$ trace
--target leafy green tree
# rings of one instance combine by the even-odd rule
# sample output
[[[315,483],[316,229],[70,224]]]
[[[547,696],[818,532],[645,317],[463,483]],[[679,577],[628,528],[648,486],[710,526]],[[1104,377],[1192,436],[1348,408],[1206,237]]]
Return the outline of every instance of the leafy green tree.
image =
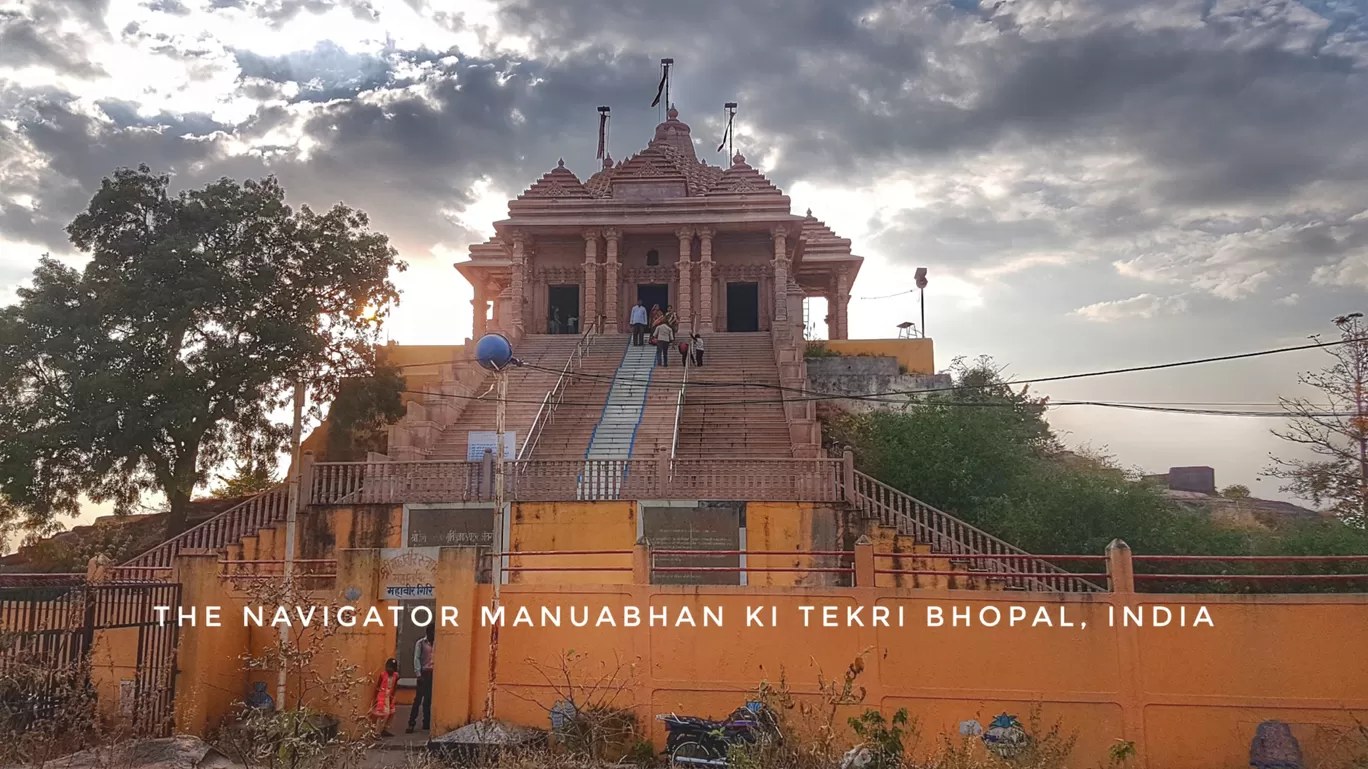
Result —
[[[385,427],[397,421],[404,413],[402,392],[407,383],[397,367],[378,363],[372,376],[348,379],[342,383],[328,413],[326,458],[330,461],[358,461],[364,459],[369,451],[383,452],[388,448]]]
[[[344,377],[368,374],[380,325],[399,297],[389,274],[404,267],[383,235],[370,231],[366,215],[340,204],[323,213],[287,207],[283,188],[272,178],[241,183],[226,179],[172,195],[167,178],[144,167],[116,171],[66,230],[74,246],[91,257],[80,271],[45,256],[16,304],[0,310],[0,505],[36,525],[76,510],[82,494],[126,512],[147,492],[160,491],[167,499],[169,534],[184,529],[190,494],[230,458],[280,451],[289,431],[276,417],[290,400],[293,382],[303,379],[317,401],[331,397]]]
[[[1229,499],[1247,499],[1251,497],[1251,491],[1247,486],[1239,484],[1234,484],[1223,488],[1220,492],[1220,496]]]

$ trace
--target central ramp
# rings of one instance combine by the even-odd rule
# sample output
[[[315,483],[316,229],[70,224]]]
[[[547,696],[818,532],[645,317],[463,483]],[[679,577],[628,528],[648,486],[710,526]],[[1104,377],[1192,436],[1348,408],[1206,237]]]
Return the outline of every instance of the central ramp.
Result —
[[[647,345],[635,346],[628,342],[623,357],[616,371],[599,421],[595,428],[585,455],[586,467],[578,482],[578,495],[580,499],[613,499],[617,496],[645,409],[646,399],[654,369],[656,347]],[[622,461],[620,470],[604,471],[603,464],[616,460]]]

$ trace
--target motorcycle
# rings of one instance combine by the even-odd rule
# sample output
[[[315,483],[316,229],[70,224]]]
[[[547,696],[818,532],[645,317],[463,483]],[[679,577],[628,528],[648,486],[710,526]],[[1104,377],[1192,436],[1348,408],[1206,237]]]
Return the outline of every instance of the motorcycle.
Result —
[[[656,716],[666,725],[667,737],[664,755],[668,756],[672,764],[719,767],[726,767],[728,751],[733,747],[758,743],[764,740],[777,740],[781,737],[776,715],[761,702],[749,702],[744,706],[734,711],[724,720],[718,721],[690,716],[681,716],[671,713]]]

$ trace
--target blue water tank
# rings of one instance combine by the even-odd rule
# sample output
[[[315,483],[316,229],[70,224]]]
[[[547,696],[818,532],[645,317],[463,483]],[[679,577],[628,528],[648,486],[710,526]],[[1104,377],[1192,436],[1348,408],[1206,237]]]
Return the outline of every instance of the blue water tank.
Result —
[[[484,368],[497,371],[508,367],[513,359],[513,350],[510,341],[501,334],[494,333],[483,336],[476,344],[475,354],[478,362]]]

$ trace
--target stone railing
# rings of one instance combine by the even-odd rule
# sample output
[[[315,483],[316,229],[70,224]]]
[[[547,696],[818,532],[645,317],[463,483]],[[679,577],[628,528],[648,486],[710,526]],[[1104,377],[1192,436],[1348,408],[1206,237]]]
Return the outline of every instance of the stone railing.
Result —
[[[857,509],[867,518],[876,519],[883,525],[895,528],[897,533],[912,536],[919,542],[930,544],[935,554],[949,556],[952,562],[961,561],[969,570],[1012,575],[1004,578],[1008,589],[1068,592],[1094,592],[1104,590],[1099,584],[1069,572],[1048,561],[1030,554],[969,524],[854,469],[848,453],[843,465],[840,485],[843,499]]]
[[[176,555],[183,550],[218,549],[237,542],[243,537],[286,520],[289,498],[287,486],[281,485],[256,495],[233,507],[166,541],[120,566],[112,567],[119,577],[149,577],[154,572],[170,571]]]
[[[840,458],[758,460],[725,458],[673,460],[662,450],[657,458],[626,460],[522,460],[505,462],[506,499],[513,501],[557,501],[611,499],[689,499],[779,501],[839,501]],[[492,501],[495,497],[493,463],[452,461],[315,463],[305,483],[305,504],[333,505]]]

